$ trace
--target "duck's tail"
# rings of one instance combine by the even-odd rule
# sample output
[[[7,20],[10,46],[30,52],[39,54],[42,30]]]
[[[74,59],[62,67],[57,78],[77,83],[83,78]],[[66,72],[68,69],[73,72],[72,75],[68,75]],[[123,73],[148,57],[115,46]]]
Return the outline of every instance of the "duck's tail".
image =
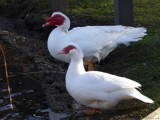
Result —
[[[148,34],[145,32],[147,32],[146,28],[142,27],[136,27],[138,28],[130,27],[126,27],[123,33],[118,37],[117,42],[117,43],[121,43],[127,45],[128,46],[130,42],[136,42],[142,39],[142,37],[143,37]]]
[[[147,97],[140,93],[137,89],[133,89],[133,92],[129,94],[131,96],[142,101],[146,103],[153,103],[155,102],[151,99]]]

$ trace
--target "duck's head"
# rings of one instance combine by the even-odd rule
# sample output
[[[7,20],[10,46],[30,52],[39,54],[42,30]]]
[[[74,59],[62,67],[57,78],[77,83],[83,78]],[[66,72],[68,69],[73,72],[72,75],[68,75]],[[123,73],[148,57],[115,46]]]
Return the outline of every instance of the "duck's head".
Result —
[[[66,20],[67,22],[68,18],[68,17],[62,13],[60,12],[55,12],[50,16],[52,17],[48,17],[46,20],[45,24],[42,25],[42,27],[52,26],[57,25],[55,26],[60,26],[64,24]]]
[[[72,56],[78,56],[82,58],[83,58],[83,54],[82,51],[78,45],[71,43],[73,44],[70,44],[64,48],[60,51],[59,50],[58,54],[68,54]]]

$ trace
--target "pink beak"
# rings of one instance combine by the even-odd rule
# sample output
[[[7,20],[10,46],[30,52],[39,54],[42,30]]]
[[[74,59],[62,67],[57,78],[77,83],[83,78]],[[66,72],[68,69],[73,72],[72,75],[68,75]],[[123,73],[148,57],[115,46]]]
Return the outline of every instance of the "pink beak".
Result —
[[[48,19],[47,17],[45,21],[47,22],[43,24],[42,27],[46,27],[52,25],[53,19],[52,17],[48,17]],[[51,23],[51,21],[52,21],[52,22]]]
[[[60,51],[56,54],[64,54],[66,53],[62,50],[63,51]]]
[[[42,25],[42,27],[46,27],[50,25],[49,21],[48,23],[47,21],[46,23]]]

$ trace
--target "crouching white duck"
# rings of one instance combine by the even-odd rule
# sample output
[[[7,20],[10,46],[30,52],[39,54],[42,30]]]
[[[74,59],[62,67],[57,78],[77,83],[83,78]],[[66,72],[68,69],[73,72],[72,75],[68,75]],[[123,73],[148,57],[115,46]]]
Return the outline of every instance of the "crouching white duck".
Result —
[[[142,37],[146,35],[146,29],[142,27],[138,27],[138,28],[122,26],[121,25],[117,26],[92,26],[78,27],[68,31],[70,27],[70,21],[68,17],[62,13],[60,12],[54,12],[50,18],[46,19],[46,24],[43,24],[43,27],[56,25],[57,26],[50,34],[48,40],[48,49],[51,55],[55,58],[62,61],[69,63],[70,61],[70,56],[65,54],[59,55],[56,53],[65,47],[68,43],[73,42],[79,45],[84,55],[85,56],[83,57],[92,62],[98,61],[99,62],[103,59],[113,50],[120,44],[130,45],[128,44],[131,42],[136,42],[142,39]]]
[[[112,107],[122,100],[135,98],[140,100],[146,103],[154,103],[154,101],[147,97],[141,94],[136,88],[138,88],[142,86],[137,82],[124,77],[121,77],[114,75],[102,72],[96,71],[85,71],[82,58],[83,58],[83,54],[79,46],[78,46],[74,44],[70,44],[70,45],[66,47],[61,51],[60,50],[59,54],[67,54],[71,56],[71,61],[68,68],[65,80],[66,86],[67,89],[69,93],[75,100],[84,105],[89,107],[103,109],[107,109]]]

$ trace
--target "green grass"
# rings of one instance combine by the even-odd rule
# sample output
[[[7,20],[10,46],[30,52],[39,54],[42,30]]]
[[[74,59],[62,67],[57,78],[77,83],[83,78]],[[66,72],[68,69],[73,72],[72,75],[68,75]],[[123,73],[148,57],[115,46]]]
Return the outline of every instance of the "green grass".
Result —
[[[77,0],[79,1],[75,0],[68,0],[69,3],[68,14],[73,17],[73,16],[77,18],[78,17],[89,17],[91,19],[95,19],[95,18],[100,20],[101,21],[105,21],[107,23],[113,23],[114,15],[114,9],[113,9],[114,7],[113,0],[108,0],[107,2],[104,0]]]
[[[114,1],[112,0],[91,0],[72,0],[68,0],[69,4],[68,13],[69,15],[79,17],[84,17],[89,16],[91,19],[96,17],[98,19],[104,21],[104,19],[109,22],[110,23],[114,23]],[[155,25],[160,24],[160,5],[160,1],[158,0],[150,1],[152,0],[134,0],[134,17],[135,25],[140,25],[151,26]]]
[[[160,25],[160,11],[159,13],[160,9],[160,1],[158,0],[153,0],[155,1],[149,0],[134,0],[134,16],[135,16],[134,20],[136,24],[146,25],[151,26],[155,26]]]

